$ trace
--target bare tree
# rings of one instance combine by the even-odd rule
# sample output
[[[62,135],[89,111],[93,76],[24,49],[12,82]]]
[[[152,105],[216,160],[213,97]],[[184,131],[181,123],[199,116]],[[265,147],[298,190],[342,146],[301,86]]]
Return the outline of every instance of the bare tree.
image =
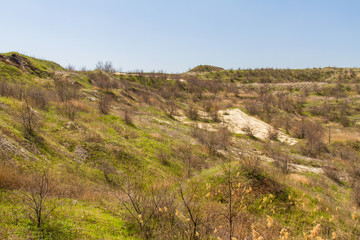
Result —
[[[30,107],[28,101],[25,101],[25,104],[21,107],[20,112],[20,117],[22,125],[27,133],[31,135],[34,135],[35,129],[38,127],[40,119],[36,112]]]
[[[225,127],[218,128],[216,131],[209,131],[202,129],[201,129],[196,126],[195,126],[192,133],[194,137],[198,139],[200,143],[205,145],[209,150],[210,154],[215,154],[218,150],[225,149],[231,142],[231,135],[228,129]]]
[[[51,214],[59,205],[59,201],[50,201],[50,195],[55,192],[54,186],[50,180],[47,172],[45,172],[41,175],[36,177],[33,181],[30,187],[23,189],[22,193],[24,197],[24,201],[29,211],[29,217],[34,223],[39,228],[41,228],[46,220],[48,219]]]
[[[61,106],[60,111],[71,120],[74,121],[77,114],[78,114],[79,110],[74,104],[72,101],[68,101],[70,102],[66,102]]]
[[[193,105],[191,105],[188,110],[187,113],[188,117],[192,120],[198,120],[199,118],[199,113],[195,106]]]
[[[119,184],[119,188],[121,193],[126,196],[125,202],[121,195],[117,195],[118,198],[127,212],[127,217],[135,222],[140,231],[142,235],[145,239],[149,239],[153,236],[154,226],[152,223],[152,220],[156,213],[157,209],[153,207],[153,203],[151,198],[148,195],[145,190],[145,184],[141,180],[136,177],[133,178],[129,176],[126,176],[125,184]]]
[[[202,229],[207,228],[205,222],[205,218],[203,215],[202,205],[200,201],[196,195],[198,188],[198,184],[192,185],[186,193],[182,185],[180,182],[179,187],[179,193],[185,213],[186,220],[188,223],[188,231],[186,231],[186,236],[187,234],[188,239],[193,240],[200,239],[200,231],[202,235],[207,232]]]
[[[312,156],[314,157],[318,156],[320,152],[326,150],[326,145],[323,143],[324,129],[320,124],[314,121],[306,120],[307,119],[302,119],[298,124],[296,131],[297,131],[297,135],[301,138],[305,138],[305,141],[301,148],[302,152],[306,155]]]
[[[178,108],[175,101],[171,99],[172,100],[167,100],[163,106],[163,108],[166,112],[170,118],[174,118],[174,117],[177,112],[177,108]]]
[[[276,140],[279,134],[279,131],[273,127],[272,126],[268,126],[267,131],[267,138],[270,140]]]
[[[41,88],[38,87],[28,88],[25,94],[27,99],[29,99],[29,100],[33,105],[42,109],[46,109],[48,107],[49,101],[48,92],[46,92]]]
[[[229,240],[232,240],[234,236],[234,225],[237,219],[238,219],[239,199],[235,194],[238,189],[236,185],[236,176],[231,162],[228,162],[223,165],[225,176],[225,191],[224,195],[227,203],[226,209],[222,214],[225,218],[227,220],[228,228],[228,234]]]
[[[79,97],[79,88],[76,86],[68,82],[60,80],[55,80],[55,85],[56,91],[60,100],[60,101],[65,102],[69,101],[73,99],[78,99]]]
[[[75,71],[75,66],[70,64],[65,68],[65,69],[69,71]]]
[[[112,62],[108,61],[107,60],[104,64],[102,61],[99,61],[96,65],[96,69],[104,71],[108,73],[114,73],[115,71],[114,67],[113,66]]]
[[[108,114],[111,108],[112,97],[108,94],[102,94],[99,99],[98,103],[98,107],[99,111],[103,114]]]

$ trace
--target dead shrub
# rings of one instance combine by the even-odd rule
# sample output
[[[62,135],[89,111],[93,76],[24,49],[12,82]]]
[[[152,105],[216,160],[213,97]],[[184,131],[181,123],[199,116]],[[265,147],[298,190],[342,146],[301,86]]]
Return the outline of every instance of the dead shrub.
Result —
[[[94,131],[89,131],[84,137],[84,141],[86,142],[93,143],[97,143],[101,144],[104,143],[104,139],[101,136],[101,135]]]
[[[24,202],[28,209],[28,215],[32,222],[40,229],[49,218],[51,214],[59,205],[59,201],[54,201],[50,197],[56,193],[55,183],[49,178],[49,174],[45,171],[44,173],[35,177],[31,183],[27,186],[23,188],[22,193]]]
[[[281,144],[277,142],[268,142],[264,144],[265,153],[274,160],[274,165],[281,170],[283,174],[288,174],[290,169],[289,170],[289,165],[292,161],[292,159],[291,155],[283,150]]]
[[[360,94],[360,84],[356,84],[355,87],[355,91],[356,89],[357,94]]]
[[[127,125],[134,125],[132,115],[132,111],[129,109],[125,109],[124,112],[124,120]]]
[[[111,61],[106,61],[104,64],[102,61],[98,61],[98,63],[96,65],[96,69],[109,73],[115,73],[116,71]]]
[[[220,117],[217,109],[214,109],[210,111],[209,114],[213,121],[214,122],[218,122],[222,121],[220,119]]]
[[[207,222],[206,205],[202,201],[197,194],[199,185],[197,183],[186,186],[183,186],[180,182],[178,191],[181,199],[182,205],[182,211],[178,214],[184,215],[186,219],[187,223],[183,228],[183,236],[179,239],[189,239],[193,240],[200,239],[200,235],[204,239],[208,239],[210,233],[209,229]]]
[[[173,151],[175,155],[176,156],[182,160],[185,166],[186,176],[187,178],[191,177],[192,173],[192,170],[194,166],[193,162],[194,158],[192,150],[193,150],[191,144],[181,144],[177,146],[173,150]]]
[[[69,82],[63,80],[55,79],[55,88],[59,98],[61,102],[66,102],[74,99],[78,99],[80,96],[79,91],[79,87],[76,85]]]
[[[332,166],[328,165],[321,168],[323,169],[326,176],[335,182],[339,184],[341,184],[341,181],[339,177],[338,172],[339,170]]]
[[[291,162],[291,158],[289,154],[279,152],[275,158],[274,157],[275,162],[275,166],[277,166],[281,170],[283,174],[288,174],[289,172],[289,163]]]
[[[114,79],[107,73],[103,71],[93,71],[95,72],[90,72],[88,76],[89,76],[89,79],[90,83],[95,85],[100,88],[108,90],[114,88],[116,89],[120,87],[120,83],[115,79]]]
[[[261,112],[261,108],[260,107],[256,101],[246,101],[245,104],[245,108],[248,114],[253,115],[257,115]]]
[[[140,98],[143,103],[149,104],[151,103],[150,98],[151,94],[146,91],[142,91],[138,94],[140,94]]]
[[[360,182],[358,181],[356,182],[355,183],[354,188],[353,197],[357,205],[360,206]]]
[[[0,80],[0,96],[6,97],[10,97],[15,98],[21,101],[22,101],[25,95],[25,87],[23,83],[14,83],[8,82],[4,80]]]
[[[201,129],[196,126],[195,126],[192,131],[192,135],[199,140],[199,142],[207,147],[211,155],[212,154],[216,154],[217,151],[222,149],[226,149],[230,143],[231,137],[229,130],[225,127],[220,128],[215,131],[209,131]]]
[[[152,198],[148,194],[146,190],[146,185],[137,177],[131,177],[127,176],[124,183],[119,183],[119,187],[120,191],[117,196],[124,209],[126,213],[126,217],[129,221],[134,223],[138,231],[144,239],[148,239],[152,238],[154,234],[154,225],[152,224],[152,220],[159,208],[153,205]]]
[[[66,116],[71,120],[74,121],[76,116],[80,111],[78,107],[71,101],[67,102],[66,102],[60,105],[60,112]]]
[[[163,149],[159,149],[159,150],[156,155],[160,162],[164,165],[165,165],[169,166],[170,164],[171,155],[168,153],[170,152],[168,152]]]
[[[322,139],[324,135],[324,128],[318,123],[314,121],[307,120],[303,118],[301,121],[296,123],[295,128],[295,132],[296,136],[300,138],[304,138],[305,140],[304,142],[300,147],[301,152],[305,155],[313,157],[317,157],[320,153],[325,151],[327,150],[326,146],[323,142]]]
[[[199,119],[199,113],[197,109],[194,105],[191,105],[188,110],[187,113],[187,114],[190,119],[195,121]]]
[[[27,101],[26,101],[19,111],[20,119],[23,127],[26,133],[32,136],[33,136],[40,123],[40,117],[38,113],[30,107]]]
[[[12,190],[15,189],[19,189],[25,185],[28,184],[31,179],[29,176],[24,173],[19,172],[14,166],[9,167],[11,166],[4,164],[6,163],[0,163],[0,188],[8,189]]]
[[[107,94],[103,94],[99,97],[98,106],[99,111],[103,114],[108,114],[111,108],[112,96],[111,96]]]
[[[90,112],[90,109],[88,105],[82,101],[78,100],[74,100],[76,99],[72,100],[71,99],[71,103],[81,112]]]
[[[36,87],[28,89],[26,94],[29,100],[32,104],[33,105],[42,109],[46,109],[48,107],[49,103],[49,98],[47,92],[46,92],[42,89],[38,87]]]
[[[267,129],[267,137],[268,139],[273,141],[277,140],[278,134],[279,136],[279,131],[271,126],[270,125]]]
[[[247,155],[243,155],[241,156],[242,162],[242,167],[249,176],[252,177],[261,176],[263,171],[262,166],[262,164],[260,158],[257,156]]]
[[[178,107],[176,103],[172,98],[171,100],[166,100],[164,105],[163,103],[163,108],[166,113],[167,113],[170,118],[174,118],[174,117],[177,112]]]
[[[255,134],[256,134],[256,130],[251,126],[250,122],[246,124],[242,129],[242,130],[245,134],[247,136],[253,139],[256,139]]]

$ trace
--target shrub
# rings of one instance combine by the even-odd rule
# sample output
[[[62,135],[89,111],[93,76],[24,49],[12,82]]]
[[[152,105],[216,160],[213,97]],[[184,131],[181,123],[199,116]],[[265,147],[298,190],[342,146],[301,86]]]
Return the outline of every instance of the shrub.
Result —
[[[112,78],[109,74],[103,71],[95,71],[90,73],[89,72],[89,77],[90,83],[91,83],[99,87],[100,88],[110,90],[108,89],[114,88],[118,88],[120,87],[120,83],[116,80]]]
[[[20,119],[25,131],[30,135],[34,135],[36,129],[39,125],[40,121],[40,117],[39,116],[29,105],[27,101],[26,101],[24,105],[20,108]]]
[[[29,98],[33,105],[42,109],[46,109],[48,107],[49,103],[49,98],[46,92],[42,89],[38,87],[29,88],[26,94],[28,98]]]
[[[98,107],[99,111],[103,114],[108,114],[111,108],[112,97],[110,95],[106,94],[102,94],[99,99],[98,103]]]
[[[194,121],[199,119],[199,113],[195,106],[191,105],[188,110],[187,113],[188,117],[192,120],[194,120]]]
[[[70,101],[62,104],[60,108],[61,113],[62,113],[66,116],[71,120],[74,121],[76,116],[79,111],[79,110],[74,104],[72,101]]]
[[[317,122],[304,119],[301,120],[301,121],[297,123],[296,128],[296,135],[300,138],[304,138],[305,140],[300,149],[304,155],[306,155],[314,157],[318,156],[320,153],[326,150],[326,146],[323,142],[322,139],[324,135],[324,128],[318,123]]]
[[[114,67],[113,66],[112,62],[108,61],[107,60],[104,64],[102,61],[99,61],[96,65],[96,69],[101,70],[108,73],[114,73],[115,71]]]
[[[219,150],[228,148],[227,147],[231,141],[231,136],[229,131],[226,127],[220,128],[215,131],[209,131],[201,129],[196,126],[193,129],[192,134],[194,137],[198,139],[200,143],[205,145],[209,150],[210,154],[214,154]]]
[[[131,112],[129,109],[125,109],[124,112],[124,119],[125,123],[129,125],[133,125],[132,113]]]
[[[79,90],[78,86],[75,85],[65,81],[57,79],[55,79],[55,88],[59,98],[61,102],[65,102],[69,101],[73,99],[78,99],[79,97]]]
[[[256,139],[255,134],[256,134],[256,130],[252,127],[250,123],[247,123],[242,129],[242,130],[245,134],[247,136],[251,138]]]
[[[166,100],[165,105],[164,103],[163,108],[170,118],[174,118],[175,114],[177,113],[177,109],[178,109],[177,105],[174,100]]]
[[[51,202],[49,198],[55,191],[54,185],[52,181],[51,181],[47,172],[45,172],[41,175],[35,177],[29,186],[23,189],[22,194],[24,198],[24,202],[28,208],[29,217],[38,228],[42,227],[45,221],[47,221],[51,214],[60,204],[56,201]]]
[[[279,131],[271,126],[270,125],[267,129],[267,137],[269,140],[273,140],[273,141],[277,140],[278,134],[279,136]]]

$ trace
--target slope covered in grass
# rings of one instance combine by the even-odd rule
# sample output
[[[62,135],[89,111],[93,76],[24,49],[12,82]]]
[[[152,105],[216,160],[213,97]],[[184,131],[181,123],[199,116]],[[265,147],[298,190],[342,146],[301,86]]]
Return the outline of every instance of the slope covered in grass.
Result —
[[[101,70],[89,71],[66,71],[57,64],[13,53],[0,54],[0,175],[0,237],[6,239],[227,239],[232,237],[239,239],[301,239],[304,235],[329,239],[355,239],[359,237],[359,140],[359,86],[355,69],[355,76],[338,69],[303,70],[240,70],[241,78],[253,76],[259,84],[241,84],[230,79],[235,74],[225,71],[196,75],[187,73],[181,74],[147,73],[115,74]],[[227,129],[225,120],[232,116],[226,115],[241,110],[269,128],[267,132],[261,129],[261,137],[257,139],[259,128],[243,123]],[[310,81],[313,76],[315,82],[308,84],[262,84],[257,80],[266,74],[277,81]],[[37,221],[33,203],[40,197],[39,191],[46,195],[41,223]],[[293,145],[278,140],[285,134],[295,140]],[[14,54],[20,58],[20,62],[10,58]],[[340,72],[349,78],[338,78]],[[48,188],[40,187],[43,180]],[[230,123],[236,125],[236,119]]]

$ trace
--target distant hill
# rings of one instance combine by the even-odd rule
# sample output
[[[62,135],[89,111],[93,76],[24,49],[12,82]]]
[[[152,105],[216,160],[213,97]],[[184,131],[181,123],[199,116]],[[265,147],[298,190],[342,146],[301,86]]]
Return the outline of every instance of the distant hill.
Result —
[[[225,70],[223,68],[209,65],[199,65],[195,67],[190,70],[189,72],[208,72],[221,71]]]
[[[8,53],[0,54],[0,65],[1,69],[6,69],[11,72],[11,69],[17,71],[13,67],[18,68],[21,72],[36,75],[40,77],[44,77],[49,76],[50,72],[59,71],[64,71],[64,69],[58,64],[50,61],[38,59],[30,57],[20,54],[16,52],[10,52]]]

